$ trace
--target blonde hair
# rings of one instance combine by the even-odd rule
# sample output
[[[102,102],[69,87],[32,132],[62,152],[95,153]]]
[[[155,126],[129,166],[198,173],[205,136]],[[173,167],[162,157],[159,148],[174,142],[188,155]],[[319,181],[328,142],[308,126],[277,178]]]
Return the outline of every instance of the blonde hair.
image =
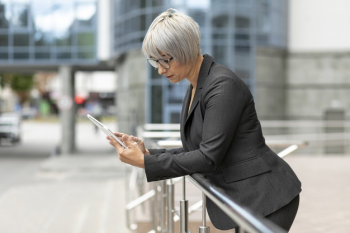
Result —
[[[200,53],[200,33],[198,24],[190,17],[171,8],[157,16],[150,26],[143,41],[142,49],[143,53],[147,58],[152,57],[157,58],[161,58],[161,53],[171,56],[177,61],[183,64],[188,64],[194,62]]]

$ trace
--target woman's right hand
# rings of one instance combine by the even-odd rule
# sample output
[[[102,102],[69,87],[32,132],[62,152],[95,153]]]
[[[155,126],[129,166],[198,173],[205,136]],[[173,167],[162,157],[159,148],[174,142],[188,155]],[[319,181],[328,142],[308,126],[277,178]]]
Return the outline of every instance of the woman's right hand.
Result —
[[[142,152],[144,154],[149,154],[149,152],[145,146],[144,141],[132,135],[128,135],[123,133],[119,133],[117,132],[113,134],[118,137],[121,141],[123,141],[122,138],[123,135],[127,135],[132,141],[136,142],[139,148]]]

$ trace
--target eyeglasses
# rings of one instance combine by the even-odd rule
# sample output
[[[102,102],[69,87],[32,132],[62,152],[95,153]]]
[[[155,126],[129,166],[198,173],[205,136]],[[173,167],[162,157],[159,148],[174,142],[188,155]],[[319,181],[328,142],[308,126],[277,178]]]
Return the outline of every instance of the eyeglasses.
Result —
[[[173,58],[174,57],[170,57],[170,58],[166,60],[167,59],[159,59],[149,58],[147,59],[152,66],[156,68],[158,68],[158,64],[160,64],[163,68],[168,69],[170,68],[170,62]]]

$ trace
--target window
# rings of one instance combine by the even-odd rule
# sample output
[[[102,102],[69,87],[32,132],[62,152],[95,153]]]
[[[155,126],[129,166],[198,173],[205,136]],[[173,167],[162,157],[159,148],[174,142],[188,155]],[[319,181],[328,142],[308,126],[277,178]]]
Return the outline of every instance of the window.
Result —
[[[7,6],[3,3],[0,2],[0,28],[8,28],[9,26],[9,22],[7,18],[6,17],[6,12]]]
[[[8,54],[9,56],[7,48],[5,49],[1,49],[0,47],[0,60],[7,60],[8,58]]]
[[[22,60],[25,59],[29,59],[29,52],[14,52],[14,59]]]
[[[191,17],[197,22],[200,27],[204,27],[205,25],[205,15],[206,15],[205,11],[197,10],[191,10],[190,13]]]
[[[215,28],[223,28],[228,27],[228,15],[222,15],[215,17],[212,22],[212,26]]]
[[[35,59],[39,60],[43,59],[41,60],[44,60],[50,59],[50,53],[40,52],[35,52]]]
[[[216,62],[226,66],[228,66],[227,59],[226,60],[227,54],[227,47],[226,45],[222,46],[217,45],[213,46],[213,56]]]
[[[29,9],[29,5],[23,4],[13,4],[12,7],[12,16],[11,18],[13,27],[16,28],[26,28],[28,27]]]
[[[29,46],[29,42],[30,38],[29,39],[29,34],[14,34],[13,39],[14,37],[14,46],[17,47],[25,47]]]
[[[72,45],[72,35],[69,33],[65,33],[67,34],[59,35],[55,36],[56,44],[59,47],[65,46],[69,46]]]
[[[236,28],[239,28],[246,29],[250,27],[250,19],[248,17],[236,16],[235,19],[235,24]]]
[[[35,46],[47,46],[51,45],[51,35],[48,33],[44,33],[39,31],[34,34],[34,42]]]
[[[247,80],[250,78],[251,62],[251,50],[249,46],[235,46],[235,53],[234,51],[235,57],[235,71],[239,77],[243,79],[243,80]]]
[[[80,51],[78,54],[78,59],[87,59],[89,60],[94,59],[95,55],[93,51]]]
[[[153,7],[162,6],[163,2],[162,0],[152,0],[152,5]]]
[[[0,47],[7,47],[8,45],[8,34],[0,34]]]
[[[57,51],[57,59],[62,60],[70,59],[72,58],[72,54],[69,52],[63,52],[59,51],[58,53]]]
[[[93,32],[89,32],[85,33],[81,33],[77,34],[77,40],[78,46],[89,46],[93,47],[95,42],[93,41],[95,41],[95,37]]]
[[[156,85],[158,86],[152,86],[151,89],[151,106],[152,117],[151,122],[154,123],[163,123],[162,120],[162,112],[163,108],[162,103],[162,86],[160,85]]]

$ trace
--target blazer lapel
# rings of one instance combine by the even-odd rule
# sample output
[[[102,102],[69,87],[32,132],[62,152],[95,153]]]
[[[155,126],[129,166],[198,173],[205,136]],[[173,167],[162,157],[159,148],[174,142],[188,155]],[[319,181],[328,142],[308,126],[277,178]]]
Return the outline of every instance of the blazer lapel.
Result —
[[[201,89],[197,88],[196,91],[195,95],[192,102],[191,107],[189,111],[187,116],[186,120],[185,124],[186,123],[190,116],[193,112],[193,111],[196,107],[199,101],[199,97],[200,95]],[[188,112],[188,107],[187,110]]]
[[[201,91],[209,72],[211,66],[213,61],[213,58],[210,56],[206,54],[205,53],[204,57],[200,70],[197,82],[197,86],[196,90],[191,106],[191,108],[186,118],[182,118],[185,119],[184,128],[189,118],[198,104],[201,95]],[[183,117],[187,115],[184,115],[184,111],[187,112],[188,110],[189,104],[189,100],[185,100],[188,101],[182,106],[187,105],[187,108],[183,109]],[[190,90],[187,91],[188,98],[190,98],[190,93],[192,89]]]
[[[191,95],[190,94],[193,86],[189,85],[186,93],[182,107],[181,119],[180,126],[180,131],[181,139],[183,146],[186,149],[184,150],[188,150],[188,147],[186,143],[186,135],[184,130],[185,120],[186,120],[189,106],[190,100]]]
[[[188,111],[191,95],[192,86],[190,84],[187,89],[187,90],[182,107],[181,118],[181,124],[180,122],[181,127],[181,129],[184,125],[186,118],[187,120]]]

